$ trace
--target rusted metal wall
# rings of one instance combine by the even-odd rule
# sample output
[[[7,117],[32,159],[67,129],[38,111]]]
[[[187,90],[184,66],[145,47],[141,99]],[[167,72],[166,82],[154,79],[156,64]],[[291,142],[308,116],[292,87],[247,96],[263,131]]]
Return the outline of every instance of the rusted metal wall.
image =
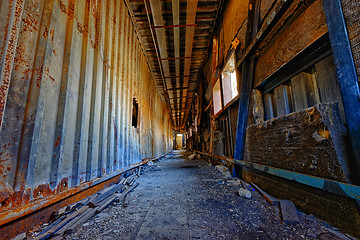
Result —
[[[168,116],[157,92],[125,5],[122,0],[1,0],[0,5],[0,78],[0,127],[0,225],[75,193],[108,176],[115,175],[117,171],[142,159],[163,154],[172,148],[172,127]],[[138,128],[132,127],[132,107],[134,97],[139,105]]]

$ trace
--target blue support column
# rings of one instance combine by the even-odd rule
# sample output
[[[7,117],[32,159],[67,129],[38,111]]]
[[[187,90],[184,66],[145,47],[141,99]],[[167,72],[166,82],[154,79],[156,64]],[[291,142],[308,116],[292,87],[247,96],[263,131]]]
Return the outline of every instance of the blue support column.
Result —
[[[254,61],[253,59],[248,61],[244,61],[242,69],[242,73],[241,90],[239,101],[239,108],[237,126],[236,137],[236,141],[234,154],[234,158],[238,160],[243,159],[245,147],[246,130],[247,124],[248,115],[249,101],[253,80],[253,75]]]
[[[336,67],[339,84],[342,97],[347,124],[348,132],[351,140],[353,156],[355,161],[357,174],[359,177],[360,171],[360,93],[358,81],[350,44],[347,31],[344,17],[340,0],[323,0],[324,11],[326,17],[329,35]]]

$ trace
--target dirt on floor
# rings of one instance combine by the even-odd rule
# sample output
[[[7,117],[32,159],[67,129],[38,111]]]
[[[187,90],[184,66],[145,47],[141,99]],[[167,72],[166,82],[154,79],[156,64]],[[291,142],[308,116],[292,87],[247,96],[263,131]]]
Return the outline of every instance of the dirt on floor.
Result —
[[[122,202],[114,203],[110,206],[89,220],[65,239],[277,239],[348,239],[327,223],[316,218],[298,211],[299,222],[294,224],[283,223],[278,205],[271,205],[255,190],[248,187],[252,195],[250,199],[240,197],[237,193],[242,184],[236,179],[231,179],[203,160],[194,158],[190,161],[188,157],[190,153],[181,150],[175,151],[151,165],[143,167],[141,174],[137,181],[140,185],[127,197],[129,202],[126,208]]]

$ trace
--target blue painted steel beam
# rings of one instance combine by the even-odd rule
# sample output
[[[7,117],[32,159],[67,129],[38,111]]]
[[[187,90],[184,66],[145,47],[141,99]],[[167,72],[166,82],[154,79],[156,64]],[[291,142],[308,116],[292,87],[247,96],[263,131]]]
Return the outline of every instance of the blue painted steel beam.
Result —
[[[332,193],[343,196],[351,198],[356,200],[360,200],[360,186],[353,185],[348,183],[340,182],[319,177],[309,175],[287,170],[250,162],[241,160],[234,159],[226,157],[213,155],[201,152],[193,151],[195,152],[209,157],[213,157],[218,159],[223,160],[240,165],[240,166],[255,170],[289,180]]]
[[[323,0],[323,5],[326,18],[331,45],[336,67],[339,84],[343,102],[348,132],[351,139],[352,149],[354,160],[355,160],[357,177],[360,173],[360,93],[358,81],[350,44],[345,21],[340,0]]]

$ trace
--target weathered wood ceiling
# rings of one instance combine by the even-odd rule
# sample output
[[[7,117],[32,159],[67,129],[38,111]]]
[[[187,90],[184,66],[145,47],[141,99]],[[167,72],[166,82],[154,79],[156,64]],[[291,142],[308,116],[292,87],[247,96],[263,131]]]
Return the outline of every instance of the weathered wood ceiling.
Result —
[[[168,104],[172,116],[175,129],[179,130],[185,126],[186,121],[197,85],[199,71],[206,57],[218,11],[220,4],[220,0],[131,0],[125,0],[135,25],[153,75],[160,93]]]

